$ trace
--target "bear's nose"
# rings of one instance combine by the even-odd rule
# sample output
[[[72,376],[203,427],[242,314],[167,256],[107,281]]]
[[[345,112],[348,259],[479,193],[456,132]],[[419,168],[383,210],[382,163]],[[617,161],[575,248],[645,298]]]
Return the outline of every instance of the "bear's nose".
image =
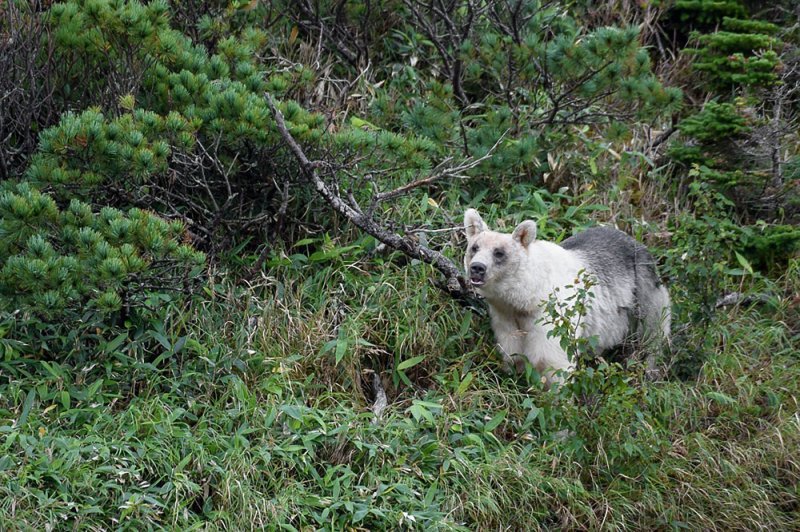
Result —
[[[486,266],[481,263],[475,262],[470,265],[470,274],[473,276],[481,277],[485,274],[486,270]]]

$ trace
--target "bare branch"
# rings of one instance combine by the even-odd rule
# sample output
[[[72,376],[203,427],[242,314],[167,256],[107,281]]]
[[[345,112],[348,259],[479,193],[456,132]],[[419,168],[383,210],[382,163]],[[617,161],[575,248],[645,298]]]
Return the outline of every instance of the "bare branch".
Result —
[[[469,159],[456,166],[447,166],[451,159],[449,158],[441,163],[435,168],[430,176],[412,182],[390,191],[378,193],[373,197],[373,205],[402,195],[413,189],[447,178],[467,178],[463,173],[478,166],[483,162],[490,159],[496,149],[500,144],[507,134],[509,130],[506,130],[489,150],[481,157],[474,159]]]
[[[666,130],[661,133],[649,143],[645,149],[645,153],[650,152],[663,143],[669,139],[678,129],[674,124]]]
[[[331,206],[355,225],[388,246],[403,253],[408,256],[432,265],[446,277],[444,289],[454,297],[463,298],[468,295],[467,285],[459,268],[449,259],[439,252],[426,247],[407,237],[403,237],[380,226],[373,218],[354,208],[328,186],[318,173],[318,168],[325,164],[319,161],[311,161],[289,131],[280,110],[276,106],[270,94],[265,93],[266,100],[275,118],[277,127],[285,143],[298,162],[304,174],[312,183],[317,191],[325,200]]]

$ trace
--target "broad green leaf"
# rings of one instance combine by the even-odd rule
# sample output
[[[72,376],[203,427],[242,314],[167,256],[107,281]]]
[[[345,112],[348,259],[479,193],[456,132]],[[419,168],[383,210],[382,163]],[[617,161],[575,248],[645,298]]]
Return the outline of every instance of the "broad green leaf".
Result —
[[[118,349],[128,337],[128,333],[125,332],[120,334],[115,338],[104,346],[103,351],[106,353],[110,353]]]
[[[339,333],[339,337],[336,344],[335,357],[335,363],[338,364],[343,358],[347,351],[348,347],[348,341],[347,336],[343,328],[340,328]]]
[[[438,490],[438,480],[435,480],[428,489],[424,498],[424,503],[426,507],[430,507],[432,505],[435,495]]]
[[[399,371],[403,371],[412,367],[424,361],[426,357],[423,355],[415,357],[405,360],[398,365],[397,370]]]
[[[66,391],[61,391],[60,394],[60,398],[63,408],[68,410],[70,407],[70,396],[68,392]]]
[[[43,361],[42,360],[41,364],[54,378],[59,379],[64,379],[64,373],[60,365],[56,362],[50,363]]]
[[[457,395],[462,395],[468,388],[474,378],[474,374],[472,372],[468,372],[464,377],[460,383],[457,390]]]
[[[29,414],[34,402],[36,395],[35,389],[31,389],[26,396],[23,406],[21,414],[16,424],[16,427],[19,428],[23,427],[27,421]]]
[[[742,267],[751,275],[754,273],[751,265],[744,256],[742,256],[738,251],[734,251],[737,260]]]
[[[186,343],[188,337],[187,336],[183,336],[178,339],[174,345],[173,352],[174,354],[178,354],[183,348]]]
[[[87,391],[87,400],[91,400],[96,394],[104,383],[104,379],[101,378],[96,381],[90,385]]]
[[[485,432],[491,432],[500,425],[505,418],[507,413],[506,411],[499,411],[484,427]]]

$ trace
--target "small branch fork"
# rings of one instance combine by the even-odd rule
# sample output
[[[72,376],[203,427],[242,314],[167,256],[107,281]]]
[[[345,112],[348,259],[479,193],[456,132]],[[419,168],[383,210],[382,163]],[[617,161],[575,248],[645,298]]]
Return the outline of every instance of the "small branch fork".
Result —
[[[506,130],[488,152],[480,158],[469,159],[456,166],[448,166],[453,158],[447,158],[434,168],[430,176],[416,180],[390,191],[376,193],[372,201],[376,204],[405,194],[411,190],[426,185],[430,184],[441,179],[450,178],[454,178],[465,179],[467,176],[463,173],[476,167],[486,160],[490,159],[493,153],[503,140],[508,132],[508,130]]]
[[[305,175],[328,204],[352,223],[381,242],[393,249],[397,250],[412,258],[420,260],[433,266],[446,277],[446,282],[443,288],[452,296],[459,299],[469,298],[467,284],[458,266],[452,261],[439,252],[422,245],[410,238],[401,236],[379,225],[369,213],[365,213],[353,199],[346,201],[320,177],[318,169],[326,164],[324,161],[311,161],[289,131],[281,112],[276,106],[270,94],[266,93],[265,97],[275,118],[278,129],[285,143],[290,149]],[[445,177],[461,176],[463,172],[476,166],[491,156],[494,147],[483,157],[465,162],[458,166],[445,168],[440,164],[430,177],[418,180],[393,190],[374,196],[372,201],[375,203],[399,196],[415,188]]]

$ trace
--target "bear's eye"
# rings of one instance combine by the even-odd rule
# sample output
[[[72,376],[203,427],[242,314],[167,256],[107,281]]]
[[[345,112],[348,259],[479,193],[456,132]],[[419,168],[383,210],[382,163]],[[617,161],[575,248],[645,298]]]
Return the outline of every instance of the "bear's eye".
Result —
[[[479,250],[479,246],[477,244],[473,244],[473,246],[471,248],[472,253],[477,253]]]
[[[493,254],[496,259],[502,259],[504,256],[505,258],[505,252],[503,249],[499,249],[499,248],[494,250]]]

